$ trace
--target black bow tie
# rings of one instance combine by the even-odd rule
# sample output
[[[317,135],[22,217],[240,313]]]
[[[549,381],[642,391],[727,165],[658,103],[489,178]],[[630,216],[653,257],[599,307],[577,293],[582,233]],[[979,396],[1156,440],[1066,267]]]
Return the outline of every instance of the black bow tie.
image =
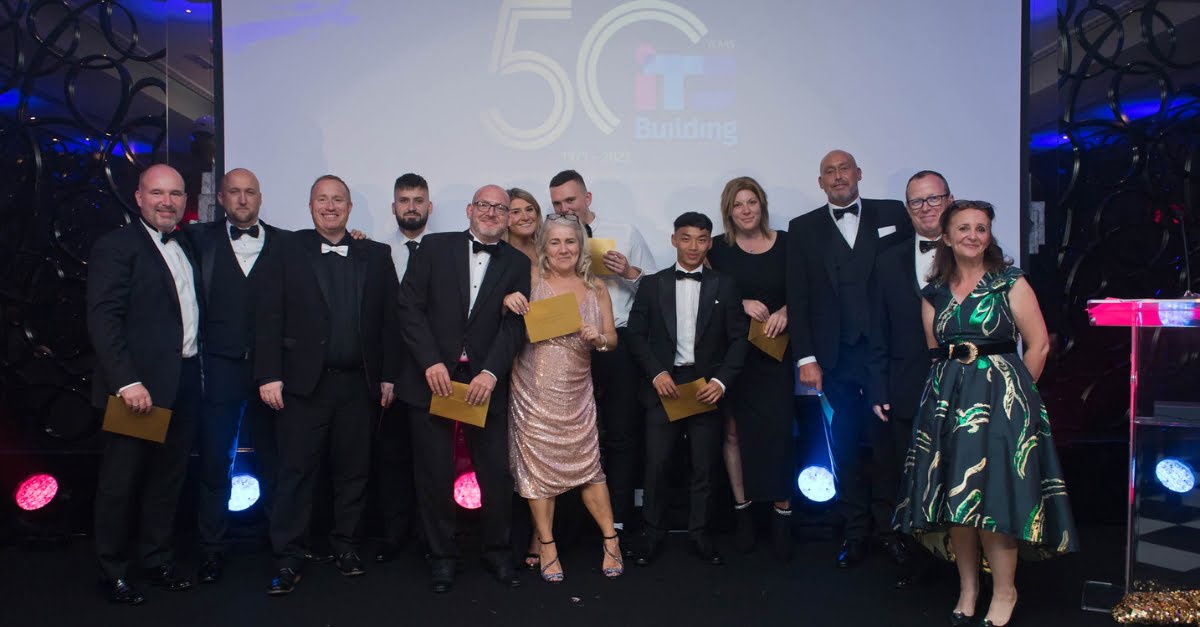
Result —
[[[694,280],[698,282],[701,281],[702,271],[688,272],[676,269],[675,274],[676,280]]]
[[[496,254],[499,249],[499,243],[489,244],[485,244],[476,240],[472,240],[472,252],[476,254],[482,252],[492,255]]]
[[[858,216],[859,214],[859,205],[856,203],[842,209],[833,209],[835,220],[840,220],[845,214],[849,213]]]
[[[166,233],[161,233],[160,238],[161,243],[165,245],[173,239],[177,238],[181,232],[172,230],[174,231]]]
[[[235,241],[239,239],[244,235],[248,235],[253,238],[258,238],[260,234],[260,226],[256,224],[245,229],[231,225],[229,227],[230,238]]]
[[[920,253],[926,253],[933,250],[937,247],[937,240],[919,240],[918,243]]]

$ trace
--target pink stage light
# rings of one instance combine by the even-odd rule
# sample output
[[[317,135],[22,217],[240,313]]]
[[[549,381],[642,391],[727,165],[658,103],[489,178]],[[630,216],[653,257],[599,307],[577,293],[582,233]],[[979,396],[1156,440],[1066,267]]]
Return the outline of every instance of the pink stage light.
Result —
[[[454,488],[453,497],[456,503],[463,508],[473,510],[481,507],[481,491],[474,471],[470,471],[459,475],[454,484]]]
[[[58,482],[53,476],[43,473],[38,473],[29,476],[20,483],[15,492],[15,499],[17,506],[26,511],[32,511],[40,509],[49,504],[55,497],[58,491]]]

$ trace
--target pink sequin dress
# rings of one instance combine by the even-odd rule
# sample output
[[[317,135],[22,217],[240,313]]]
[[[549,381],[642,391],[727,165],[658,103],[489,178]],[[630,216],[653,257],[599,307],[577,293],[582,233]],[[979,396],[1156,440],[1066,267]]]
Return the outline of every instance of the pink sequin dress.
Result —
[[[591,345],[576,333],[526,345],[516,359],[511,374],[511,387],[509,403],[509,442],[510,464],[516,492],[525,498],[550,498],[587,483],[601,483],[606,480],[601,466],[591,370]],[[580,308],[582,321],[598,328],[603,324],[595,294],[590,289]],[[553,289],[544,281],[539,280],[533,288],[530,301],[534,301],[555,296]]]

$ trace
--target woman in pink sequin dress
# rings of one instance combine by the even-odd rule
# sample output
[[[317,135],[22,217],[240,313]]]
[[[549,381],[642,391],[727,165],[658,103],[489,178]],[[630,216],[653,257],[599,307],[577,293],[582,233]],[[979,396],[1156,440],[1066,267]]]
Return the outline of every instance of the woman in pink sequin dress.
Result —
[[[583,323],[579,332],[526,345],[515,361],[511,375],[509,448],[511,469],[517,492],[529,502],[536,534],[533,553],[539,560],[543,579],[550,582],[562,581],[563,575],[552,533],[555,497],[581,485],[581,498],[604,534],[602,570],[608,578],[622,575],[623,567],[605,476],[601,467],[591,372],[591,350],[607,351],[615,347],[617,340],[610,298],[602,282],[595,279],[590,273],[590,256],[579,252],[587,249],[586,234],[574,215],[549,215],[536,236],[537,262],[533,269],[531,301],[574,292]],[[509,294],[504,304],[520,316],[528,312],[528,302],[519,294]]]

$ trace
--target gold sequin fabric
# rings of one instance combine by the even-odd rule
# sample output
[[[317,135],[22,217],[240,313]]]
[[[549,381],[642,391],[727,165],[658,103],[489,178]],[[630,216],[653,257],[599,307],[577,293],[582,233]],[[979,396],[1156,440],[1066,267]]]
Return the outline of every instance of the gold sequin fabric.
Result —
[[[1134,592],[1126,595],[1118,605],[1113,608],[1112,615],[1115,621],[1120,624],[1171,625],[1200,625],[1200,590],[1184,591],[1164,591]]]
[[[586,483],[602,483],[606,478],[601,468],[594,396],[591,375],[591,345],[575,333],[526,345],[516,359],[512,370],[509,406],[509,443],[510,465],[516,492],[525,498],[551,498]],[[599,328],[602,324],[595,292],[590,291],[579,309],[583,322]],[[531,293],[531,301],[555,296],[553,290],[543,281],[538,281]]]

